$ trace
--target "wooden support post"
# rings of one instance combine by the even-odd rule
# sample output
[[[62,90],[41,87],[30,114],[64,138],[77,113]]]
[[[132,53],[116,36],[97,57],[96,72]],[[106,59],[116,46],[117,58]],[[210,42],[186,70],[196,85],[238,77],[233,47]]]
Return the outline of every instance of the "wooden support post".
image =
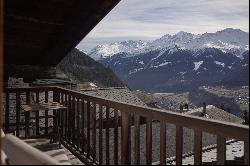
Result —
[[[3,46],[4,48],[3,39],[3,30],[4,32],[3,27],[3,0],[0,0],[0,69],[1,67],[0,74],[0,93],[3,94],[3,67],[4,69],[3,62],[4,64],[3,59]],[[3,125],[2,119],[3,115],[2,114],[3,112],[1,109],[0,113],[0,131],[2,128],[2,123]],[[2,153],[0,153],[0,165],[5,163],[5,161],[2,161]],[[3,104],[2,97],[0,97],[0,98],[0,108],[2,109],[3,107],[2,102]],[[0,139],[0,149],[2,149],[2,139]],[[0,138],[2,138],[2,131],[0,134]],[[6,130],[9,131],[9,130],[10,129]]]

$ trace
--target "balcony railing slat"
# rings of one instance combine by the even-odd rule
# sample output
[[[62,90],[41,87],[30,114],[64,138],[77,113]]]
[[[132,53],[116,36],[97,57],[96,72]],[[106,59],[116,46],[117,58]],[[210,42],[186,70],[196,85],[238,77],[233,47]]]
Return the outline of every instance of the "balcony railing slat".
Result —
[[[102,116],[103,112],[103,106],[101,105],[99,105],[99,165],[102,165],[103,163],[103,140],[102,142],[103,138],[103,131],[102,133],[103,125],[103,120]]]
[[[160,165],[166,165],[166,123],[165,121],[161,121],[160,126]]]
[[[151,118],[147,118],[146,131],[146,161],[147,165],[152,165],[152,120]]]
[[[93,150],[92,159],[93,157],[93,162],[96,162],[96,105],[97,104],[93,103],[92,119],[92,139],[93,143],[92,144]]]
[[[8,133],[9,133],[9,105],[10,95],[7,91],[5,98],[6,98],[6,99],[5,103],[6,101],[5,110],[5,132]]]
[[[64,101],[63,106],[64,104],[67,108],[64,113],[64,133],[63,137],[64,137],[66,141],[67,139],[67,125],[68,121],[67,123],[68,117],[68,108],[67,103],[68,105],[67,98],[67,94],[64,94]]]
[[[220,165],[224,165],[226,160],[226,138],[222,136],[218,135],[217,136],[217,164]]]
[[[89,159],[90,155],[90,109],[91,105],[89,104],[91,104],[90,101],[87,101],[87,156]]]
[[[118,149],[119,151],[118,147],[118,143],[119,139],[118,141],[119,136],[118,133],[119,135],[118,131],[119,123],[118,110],[114,110],[114,165],[118,165]]]
[[[195,130],[194,133],[195,131],[194,136],[194,164],[197,165],[201,165],[202,163],[202,132],[199,130]]]
[[[72,115],[72,97],[70,94],[68,97],[68,118],[69,116],[68,125],[68,140],[71,145],[72,139],[72,118],[73,120]]]
[[[85,140],[84,136],[85,130],[84,132],[85,120],[85,103],[84,99],[81,99],[81,106],[82,104],[81,109],[81,125],[82,123],[81,129],[81,133],[82,147],[81,146],[82,150],[82,153],[86,152],[85,151]]]
[[[177,125],[176,128],[176,164],[178,165],[182,165],[182,161],[183,147],[183,127],[179,125]]]
[[[24,112],[25,116],[25,138],[27,139],[30,135],[30,129],[29,125],[30,119],[30,112],[26,111],[28,112]],[[30,104],[30,91],[26,91],[26,104]]]
[[[140,116],[138,115],[134,115],[134,138],[135,146],[134,144],[135,148],[135,155],[134,157],[135,165],[140,165]]]
[[[66,120],[66,126],[65,130],[66,130],[65,136],[67,140],[68,144],[70,139],[69,136],[70,130],[69,130],[70,112],[69,114],[70,110],[69,107],[70,109],[70,101],[69,103],[70,99],[68,94],[65,94],[66,98],[66,107],[67,105],[66,113],[66,117],[64,118],[68,118]]]
[[[16,136],[19,137],[20,131],[19,132],[20,126],[20,109],[21,103],[20,98],[20,94],[18,91],[16,94]]]
[[[76,131],[77,137],[77,142],[76,140],[77,149],[80,150],[80,101],[78,98],[76,102],[77,103],[76,108],[76,129],[77,133]]]
[[[245,140],[244,143],[244,163],[245,165],[249,165],[249,140]]]
[[[106,165],[109,165],[110,161],[110,157],[109,146],[109,122],[110,108],[106,106],[106,127],[105,125],[106,129],[106,139],[105,137],[106,143]]]
[[[71,110],[72,114],[72,141],[73,145],[75,145],[76,139],[76,132],[75,134],[76,126],[76,100],[75,96],[72,96],[72,112]]]
[[[60,122],[59,120],[60,128],[60,135],[63,136],[64,124],[64,116],[65,110],[59,112],[60,116]],[[64,105],[64,94],[62,93],[60,93],[60,104]]]
[[[129,165],[131,164],[131,160],[130,145],[130,132],[131,134],[130,127],[130,114],[126,112],[122,112],[122,116],[121,131],[121,164],[124,165]]]
[[[48,110],[45,110],[45,134],[48,134]],[[49,101],[48,96],[48,91],[45,91],[45,102],[48,102]]]
[[[36,135],[40,135],[39,128],[39,111],[36,111],[36,121],[35,119],[36,127]],[[34,102],[39,103],[39,91],[36,91],[36,101]]]

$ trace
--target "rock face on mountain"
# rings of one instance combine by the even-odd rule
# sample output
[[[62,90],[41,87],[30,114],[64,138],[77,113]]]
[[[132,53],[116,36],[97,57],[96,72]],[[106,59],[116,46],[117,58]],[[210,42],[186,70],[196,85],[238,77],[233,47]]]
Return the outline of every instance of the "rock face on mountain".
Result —
[[[151,42],[134,41],[130,41],[100,46],[93,49],[89,54],[91,56],[113,70],[117,75],[121,79],[132,88],[154,92],[163,92],[170,91],[174,92],[191,90],[203,85],[226,85],[230,86],[237,85],[241,86],[249,84],[249,50],[249,34],[240,30],[230,28],[214,33],[207,33],[200,35],[196,35],[185,32],[180,32],[174,35],[166,35],[161,38]]]
[[[84,53],[78,50],[79,49],[74,49],[58,64],[57,69],[61,71],[70,78],[79,82],[80,83],[88,82],[92,82],[101,87],[116,87],[123,86],[123,83],[117,77],[113,72],[111,69],[105,67],[101,64],[100,63],[95,61]]]

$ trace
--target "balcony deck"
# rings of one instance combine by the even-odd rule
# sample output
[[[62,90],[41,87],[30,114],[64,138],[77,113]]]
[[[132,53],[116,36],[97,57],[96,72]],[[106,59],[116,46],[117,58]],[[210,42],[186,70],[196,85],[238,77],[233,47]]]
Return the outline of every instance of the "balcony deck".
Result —
[[[227,159],[226,146],[226,140],[233,139],[244,142],[244,157],[244,163],[249,165],[249,127],[247,126],[186,115],[169,111],[165,111],[116,101],[58,87],[34,87],[32,88],[6,88],[5,93],[4,128],[6,133],[15,132],[16,136],[25,139],[31,138],[46,137],[49,131],[54,129],[53,120],[49,115],[54,113],[46,109],[43,115],[36,114],[33,118],[35,126],[31,127],[29,121],[31,116],[23,113],[21,109],[21,104],[26,104],[32,102],[32,97],[36,103],[42,100],[47,101],[51,100],[59,102],[67,107],[67,111],[59,115],[61,129],[60,133],[62,140],[62,144],[83,162],[87,164],[151,164],[158,161],[163,165],[167,165],[167,158],[175,155],[175,160],[174,164],[183,164],[183,157],[186,152],[187,145],[194,154],[193,164],[200,164],[204,162],[202,157],[204,144],[204,140],[213,140],[213,144],[217,144],[216,164],[225,164]],[[186,132],[188,133],[192,143],[187,142]],[[43,124],[42,128],[39,127],[41,122]],[[109,116],[112,111],[114,116]],[[15,117],[10,119],[11,114]],[[172,149],[171,153],[168,149]],[[154,138],[157,134],[157,139]]]

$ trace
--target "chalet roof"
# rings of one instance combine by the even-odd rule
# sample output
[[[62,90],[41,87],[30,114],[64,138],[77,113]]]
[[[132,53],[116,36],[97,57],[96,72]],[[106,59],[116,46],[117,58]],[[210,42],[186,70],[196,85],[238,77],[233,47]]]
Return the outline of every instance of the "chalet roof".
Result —
[[[89,95],[101,97],[120,102],[122,102],[137,105],[142,106],[146,106],[146,104],[139,99],[134,93],[127,88],[125,87],[115,87],[111,88],[103,88],[88,90],[81,90],[81,92],[86,94]]]
[[[206,107],[206,111],[208,118],[209,118],[217,120],[229,122],[234,123],[242,124],[244,121],[244,120],[230,113],[216,107],[211,105],[209,105]],[[185,112],[185,114],[197,116],[201,116],[203,111],[203,107],[192,110],[188,112]]]
[[[83,0],[25,0],[26,1],[18,0],[7,0],[4,4],[4,64],[30,65],[53,66],[58,64],[62,58],[76,46],[98,23],[120,0],[94,0],[89,1]]]

